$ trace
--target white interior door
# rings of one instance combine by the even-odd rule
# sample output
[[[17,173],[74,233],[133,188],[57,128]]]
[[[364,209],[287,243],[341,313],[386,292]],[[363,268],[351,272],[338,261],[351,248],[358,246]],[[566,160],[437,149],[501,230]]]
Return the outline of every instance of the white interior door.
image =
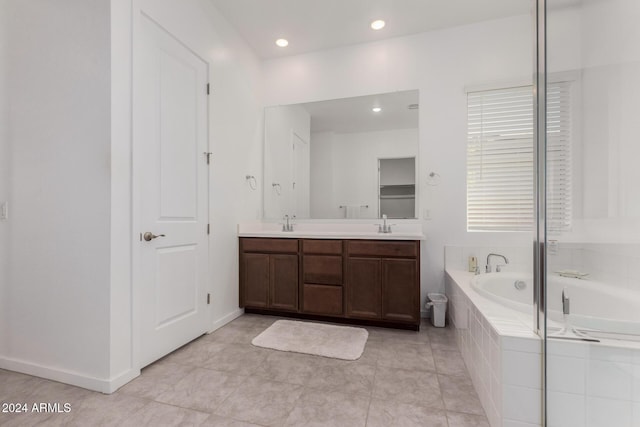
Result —
[[[169,33],[143,15],[134,60],[134,129],[135,171],[139,201],[140,251],[137,281],[134,286],[139,286],[140,359],[141,366],[145,366],[204,333],[207,328],[208,229],[208,217],[207,114],[207,85],[208,65]]]
[[[293,159],[292,166],[292,183],[294,212],[297,218],[310,218],[310,149],[309,142],[304,139],[292,130],[291,134],[292,136]]]

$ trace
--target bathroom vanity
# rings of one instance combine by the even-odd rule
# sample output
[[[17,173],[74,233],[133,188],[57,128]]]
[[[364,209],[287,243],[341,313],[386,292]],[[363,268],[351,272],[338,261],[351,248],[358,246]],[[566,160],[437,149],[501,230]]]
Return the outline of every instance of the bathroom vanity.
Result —
[[[286,233],[280,232],[254,232],[240,232],[239,250],[240,254],[240,306],[250,313],[276,314],[296,317],[385,326],[418,330],[420,322],[420,233],[407,233],[380,235],[376,233],[361,234],[335,231]]]

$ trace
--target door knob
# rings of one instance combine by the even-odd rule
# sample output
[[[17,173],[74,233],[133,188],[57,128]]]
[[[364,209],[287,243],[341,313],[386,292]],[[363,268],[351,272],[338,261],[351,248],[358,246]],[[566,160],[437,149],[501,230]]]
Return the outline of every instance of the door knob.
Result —
[[[146,241],[150,241],[156,238],[161,237],[165,237],[165,235],[164,234],[156,235],[150,232],[145,232],[143,235],[143,239]]]

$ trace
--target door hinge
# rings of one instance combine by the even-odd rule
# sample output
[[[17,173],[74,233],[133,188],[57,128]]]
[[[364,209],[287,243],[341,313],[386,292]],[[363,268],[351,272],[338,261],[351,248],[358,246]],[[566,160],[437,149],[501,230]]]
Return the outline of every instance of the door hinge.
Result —
[[[210,85],[208,82],[206,86],[206,92],[208,96],[210,93]]]
[[[209,236],[210,232],[210,224],[207,224],[207,233]]]
[[[207,302],[208,306],[210,303],[210,299],[211,301],[210,297],[210,293],[207,293]]]
[[[206,157],[207,164],[210,164],[210,158],[212,154],[212,152],[205,152],[203,153]]]

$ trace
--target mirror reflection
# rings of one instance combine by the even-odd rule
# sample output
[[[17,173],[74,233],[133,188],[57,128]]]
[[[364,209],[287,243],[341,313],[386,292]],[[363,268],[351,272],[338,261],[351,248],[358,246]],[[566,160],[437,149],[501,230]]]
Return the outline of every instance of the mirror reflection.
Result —
[[[390,218],[417,218],[417,183],[419,141],[418,136],[418,90],[389,93],[308,103],[269,107],[265,108],[264,175],[264,219],[278,219],[287,215],[302,219],[357,219],[378,218],[385,214]]]

